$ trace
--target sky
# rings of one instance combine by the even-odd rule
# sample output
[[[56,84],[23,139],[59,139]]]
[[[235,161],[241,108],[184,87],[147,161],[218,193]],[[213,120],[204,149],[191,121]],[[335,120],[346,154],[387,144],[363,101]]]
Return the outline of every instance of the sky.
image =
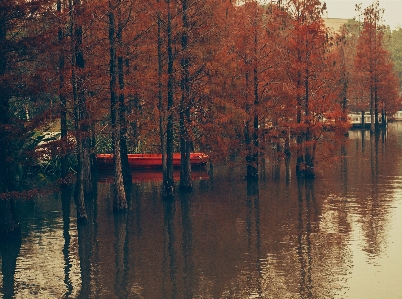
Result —
[[[347,19],[355,17],[357,19],[357,13],[355,10],[355,4],[361,3],[363,9],[373,3],[375,1],[351,0],[353,1],[341,0],[323,0],[320,2],[326,2],[327,6],[327,18],[345,18]],[[380,7],[385,9],[383,17],[384,25],[389,25],[392,29],[396,29],[397,26],[402,26],[402,0],[379,0]]]

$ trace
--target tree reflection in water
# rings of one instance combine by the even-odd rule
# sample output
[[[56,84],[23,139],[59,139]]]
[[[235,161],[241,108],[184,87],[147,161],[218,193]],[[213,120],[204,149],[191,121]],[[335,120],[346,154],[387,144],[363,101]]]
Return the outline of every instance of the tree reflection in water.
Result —
[[[96,220],[94,217],[95,213],[94,209],[95,205],[94,204],[96,200],[92,195],[88,195],[85,199],[85,205],[88,218],[85,222],[77,222],[78,240],[78,251],[80,264],[81,276],[81,288],[79,293],[78,298],[88,298],[88,294],[91,294],[91,282],[92,278],[91,273],[93,249],[94,241],[95,241],[94,234],[94,224]]]
[[[0,252],[2,261],[1,268],[3,279],[3,299],[10,299],[14,298],[15,292],[15,280],[14,276],[16,271],[16,263],[20,252],[21,242],[21,236],[15,236],[15,237],[0,241]]]
[[[59,298],[157,298],[358,298],[362,292],[368,298],[376,292],[371,286],[386,284],[394,278],[385,276],[389,266],[402,266],[402,259],[397,250],[390,252],[389,248],[398,243],[398,234],[389,235],[390,230],[402,216],[400,184],[401,178],[399,166],[402,156],[402,126],[391,125],[386,135],[371,135],[365,131],[350,131],[349,142],[340,143],[338,159],[317,165],[317,178],[313,181],[296,178],[292,172],[293,158],[281,160],[284,166],[266,167],[266,177],[258,182],[244,181],[242,169],[214,166],[214,181],[194,180],[194,193],[178,193],[175,200],[163,201],[160,196],[160,182],[134,182],[127,214],[113,215],[111,185],[106,181],[99,182],[96,197],[87,199],[88,223],[77,225],[74,210],[70,211],[71,195],[66,189],[61,195],[61,200],[52,197],[37,199],[33,202],[19,202],[16,207],[21,220],[22,240],[9,245],[1,244],[3,284],[0,292],[6,298],[42,298],[55,294]],[[387,298],[402,292],[402,287],[394,284],[392,288],[382,290]],[[34,281],[31,277],[39,277],[43,280]],[[376,280],[382,272],[382,281]]]
[[[72,265],[70,259],[70,245],[71,239],[69,229],[70,231],[70,222],[71,204],[71,200],[72,190],[68,187],[64,187],[61,192],[62,209],[63,225],[63,230],[64,244],[63,248],[64,266],[64,280],[66,291],[63,297],[68,299],[72,293],[73,287],[70,277],[70,273]]]
[[[170,298],[178,298],[177,273],[177,257],[175,245],[176,240],[175,223],[175,201],[171,199],[168,199],[163,201],[164,213],[164,244],[163,253],[164,251],[163,260],[163,295],[167,297],[164,298],[172,297]],[[168,296],[169,293],[172,296]]]
[[[128,221],[128,217],[127,213],[116,213],[114,216],[115,244],[115,267],[116,271],[115,278],[115,293],[119,299],[129,298],[128,281],[129,283],[129,269],[130,265],[129,260],[129,237],[127,221]]]
[[[312,194],[314,199],[314,190],[312,190],[314,182],[310,179],[306,179],[299,177],[297,178],[298,194],[298,221],[297,252],[300,265],[300,275],[299,292],[302,298],[312,298],[312,265],[311,240],[312,227],[311,226],[311,198]]]
[[[192,221],[191,217],[192,213],[191,208],[191,197],[189,193],[183,191],[180,201],[180,205],[182,217],[181,216],[182,236],[182,246],[183,264],[184,262],[183,271],[183,282],[184,288],[183,293],[185,298],[194,298],[194,291],[197,288],[194,270],[193,253],[193,242]]]

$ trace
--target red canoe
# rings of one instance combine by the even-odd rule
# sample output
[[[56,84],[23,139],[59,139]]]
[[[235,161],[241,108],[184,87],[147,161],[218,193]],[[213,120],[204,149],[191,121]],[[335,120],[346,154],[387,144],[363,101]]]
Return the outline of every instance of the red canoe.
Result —
[[[162,154],[128,154],[128,160],[130,167],[147,168],[153,168],[162,166]],[[206,164],[209,160],[209,156],[203,153],[190,153],[190,162],[192,166],[201,166]],[[99,168],[108,168],[112,167],[113,163],[113,154],[97,154],[97,162]],[[173,153],[173,164],[175,167],[180,166],[180,162],[181,158],[180,153]]]

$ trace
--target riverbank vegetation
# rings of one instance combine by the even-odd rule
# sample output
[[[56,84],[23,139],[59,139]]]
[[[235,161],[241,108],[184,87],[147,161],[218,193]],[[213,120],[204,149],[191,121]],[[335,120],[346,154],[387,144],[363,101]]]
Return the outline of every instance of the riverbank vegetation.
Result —
[[[0,225],[1,233],[6,234],[18,229],[14,215],[13,200],[22,194],[17,192],[29,188],[24,183],[36,167],[38,159],[56,161],[56,171],[61,187],[75,180],[78,219],[86,221],[85,197],[90,196],[95,178],[96,153],[114,153],[115,211],[125,211],[130,179],[127,152],[162,153],[163,197],[173,197],[175,192],[173,173],[173,152],[181,152],[180,189],[192,190],[190,151],[207,152],[213,164],[234,156],[245,163],[247,180],[258,180],[261,164],[294,155],[296,175],[314,178],[318,148],[328,147],[344,135],[349,127],[347,115],[350,110],[371,114],[371,131],[380,130],[378,114],[384,119],[400,109],[400,57],[396,37],[400,30],[393,33],[381,23],[381,12],[377,2],[356,12],[362,19],[346,23],[338,33],[326,27],[322,18],[326,8],[324,3],[317,0],[311,1],[287,0],[264,5],[256,1],[120,0],[104,0],[93,2],[77,0],[52,0],[16,1],[6,0],[0,3],[0,173],[1,212],[7,216],[0,219],[12,225]],[[51,127],[60,133],[60,137],[37,146]]]

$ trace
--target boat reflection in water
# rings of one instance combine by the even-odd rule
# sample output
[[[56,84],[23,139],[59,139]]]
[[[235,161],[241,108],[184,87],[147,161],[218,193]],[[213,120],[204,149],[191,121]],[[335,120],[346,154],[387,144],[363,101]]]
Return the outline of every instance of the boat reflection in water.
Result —
[[[163,174],[161,170],[150,168],[152,169],[143,169],[131,170],[132,181],[133,183],[150,182],[158,183],[163,181]],[[103,183],[113,183],[114,181],[113,171],[109,169],[102,169],[98,175],[98,182]],[[193,180],[208,180],[209,176],[205,167],[199,167],[192,169],[191,174]],[[173,173],[174,180],[176,181],[180,179],[180,170],[175,169]]]

